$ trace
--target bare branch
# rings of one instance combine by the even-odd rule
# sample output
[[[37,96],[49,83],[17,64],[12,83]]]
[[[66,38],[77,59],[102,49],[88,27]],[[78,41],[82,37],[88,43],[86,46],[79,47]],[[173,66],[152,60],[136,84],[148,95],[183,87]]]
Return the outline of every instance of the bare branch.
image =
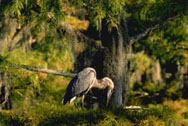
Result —
[[[157,23],[155,26],[148,28],[142,33],[138,34],[137,36],[131,37],[130,41],[133,43],[137,42],[141,40],[145,37],[149,35],[149,33],[150,33],[160,27],[159,23],[158,25]]]
[[[16,68],[22,68],[30,71],[39,72],[50,74],[58,75],[68,77],[73,77],[77,74],[73,73],[70,73],[62,71],[55,70],[42,68],[37,67],[33,66],[24,65],[12,64],[11,67]]]
[[[166,21],[161,21],[153,26],[146,29],[144,32],[130,38],[130,41],[133,43],[137,42],[141,40],[145,37],[149,35],[150,33],[159,28],[165,24],[169,23],[169,22],[174,20],[181,15],[175,15],[177,16],[170,17],[165,20]]]

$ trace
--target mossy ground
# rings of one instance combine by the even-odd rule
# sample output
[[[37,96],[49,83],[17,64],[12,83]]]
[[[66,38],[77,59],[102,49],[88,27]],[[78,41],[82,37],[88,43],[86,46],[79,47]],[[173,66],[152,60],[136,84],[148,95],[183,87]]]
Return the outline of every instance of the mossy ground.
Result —
[[[59,88],[55,88],[59,83],[54,84],[51,88],[47,82],[41,91],[42,92],[38,96],[25,98],[26,99],[20,99],[20,101],[15,104],[13,103],[13,110],[0,110],[0,125],[3,126],[66,126],[74,125],[72,126],[80,125],[84,126],[88,125],[109,126],[184,126],[188,125],[187,112],[188,114],[188,101],[183,99],[175,101],[167,100],[161,104],[151,104],[143,106],[142,105],[143,109],[139,109],[135,110],[127,109],[123,106],[118,108],[113,108],[99,109],[101,108],[93,109],[83,109],[80,107],[75,108],[74,104],[62,105],[61,103],[62,97],[65,91],[66,85],[59,85]],[[13,95],[13,101],[19,97]]]

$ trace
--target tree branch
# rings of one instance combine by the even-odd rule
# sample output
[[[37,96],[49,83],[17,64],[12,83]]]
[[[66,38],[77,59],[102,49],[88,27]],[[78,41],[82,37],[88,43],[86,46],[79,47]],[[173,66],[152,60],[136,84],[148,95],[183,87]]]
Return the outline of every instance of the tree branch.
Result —
[[[149,108],[144,108],[140,106],[124,106],[126,107],[122,107],[126,110],[139,111],[149,110],[147,109]]]
[[[150,33],[160,27],[160,24],[157,24],[152,27],[148,28],[144,31],[144,32],[139,34],[136,36],[130,38],[130,41],[133,43],[137,42],[141,40],[145,37],[149,35],[149,33]]]
[[[158,21],[160,22],[151,27],[147,28],[144,32],[130,38],[131,43],[133,43],[137,42],[141,40],[145,37],[149,35],[150,33],[159,28],[165,24],[169,23],[169,22],[174,20],[181,15],[175,15],[175,16],[167,18],[165,21]]]
[[[33,66],[24,65],[12,64],[11,67],[16,68],[22,68],[30,71],[39,72],[50,74],[58,75],[68,77],[73,77],[77,74],[73,73],[72,73],[61,71],[50,69],[41,68]]]

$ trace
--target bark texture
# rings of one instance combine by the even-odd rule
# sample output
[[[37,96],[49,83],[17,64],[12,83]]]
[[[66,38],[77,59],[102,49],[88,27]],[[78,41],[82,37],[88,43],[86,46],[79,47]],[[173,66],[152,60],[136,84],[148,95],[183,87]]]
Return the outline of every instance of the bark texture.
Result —
[[[103,68],[103,72],[104,76],[106,76],[111,77],[115,84],[115,90],[111,100],[111,104],[112,102],[114,106],[119,106],[124,104],[126,100],[126,93],[128,92],[129,88],[129,75],[128,64],[127,53],[128,55],[131,51],[131,47],[129,38],[128,31],[125,18],[123,18],[118,28],[114,28],[110,33],[108,29],[104,24],[101,35],[102,39],[102,42],[105,47],[104,56]]]
[[[10,87],[8,83],[8,78],[7,73],[0,73],[0,107],[1,109],[5,109],[8,110],[12,108],[12,106],[10,96]]]

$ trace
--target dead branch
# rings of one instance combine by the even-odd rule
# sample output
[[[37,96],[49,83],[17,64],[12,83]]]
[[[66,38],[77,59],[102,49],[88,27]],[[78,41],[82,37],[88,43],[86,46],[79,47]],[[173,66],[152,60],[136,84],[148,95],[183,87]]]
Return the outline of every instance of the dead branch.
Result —
[[[140,106],[136,106],[132,105],[134,106],[130,105],[132,106],[125,106],[124,109],[127,110],[132,110],[136,111],[143,110],[147,110],[149,108],[144,108]]]
[[[50,69],[43,68],[32,66],[24,65],[12,64],[11,67],[16,68],[22,68],[27,70],[36,72],[40,72],[44,73],[57,75],[67,77],[73,77],[77,74],[73,73],[72,73],[61,71]]]

